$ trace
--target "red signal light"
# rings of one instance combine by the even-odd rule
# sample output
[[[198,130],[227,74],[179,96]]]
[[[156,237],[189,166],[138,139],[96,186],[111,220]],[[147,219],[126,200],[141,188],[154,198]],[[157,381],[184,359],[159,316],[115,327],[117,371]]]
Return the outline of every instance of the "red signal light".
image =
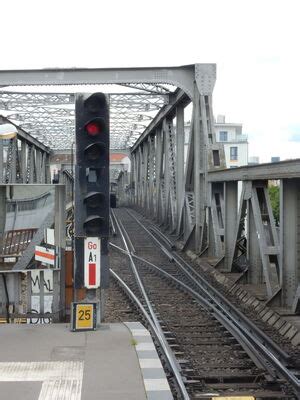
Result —
[[[87,133],[91,136],[96,136],[102,133],[102,127],[98,122],[92,121],[87,124],[85,128]]]

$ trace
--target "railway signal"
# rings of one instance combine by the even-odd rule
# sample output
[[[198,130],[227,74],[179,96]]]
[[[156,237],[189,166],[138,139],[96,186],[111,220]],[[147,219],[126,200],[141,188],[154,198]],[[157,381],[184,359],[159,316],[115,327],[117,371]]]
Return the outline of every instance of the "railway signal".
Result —
[[[107,245],[109,233],[109,203],[110,199],[109,192],[109,108],[107,99],[104,93],[82,94],[76,95],[75,113],[76,117],[76,152],[75,175],[75,261],[76,265],[75,274],[75,288],[84,288],[94,289],[100,286],[106,288],[108,279],[108,255]],[[96,249],[92,249],[89,255],[88,243],[99,243]]]

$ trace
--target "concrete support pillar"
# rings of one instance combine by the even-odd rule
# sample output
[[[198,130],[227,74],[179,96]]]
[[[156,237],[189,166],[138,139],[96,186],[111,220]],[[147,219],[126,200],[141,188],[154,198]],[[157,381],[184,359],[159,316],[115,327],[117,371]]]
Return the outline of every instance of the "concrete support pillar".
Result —
[[[224,225],[225,230],[224,234],[225,250],[224,267],[226,271],[230,272],[232,267],[231,260],[232,248],[235,246],[237,218],[238,218],[238,183],[233,181],[234,182],[226,182],[225,185],[225,227]]]
[[[300,179],[282,179],[280,187],[281,194],[280,209],[280,242],[281,254],[282,276],[282,300],[283,306],[292,307],[294,302],[295,296],[297,289],[300,284]]]

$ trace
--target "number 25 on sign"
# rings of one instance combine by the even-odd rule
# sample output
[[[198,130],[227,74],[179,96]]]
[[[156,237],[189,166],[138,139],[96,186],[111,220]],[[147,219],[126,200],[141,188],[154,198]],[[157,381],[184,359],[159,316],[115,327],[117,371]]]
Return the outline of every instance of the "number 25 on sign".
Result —
[[[73,303],[73,308],[72,329],[73,331],[88,330],[94,330],[96,327],[95,322],[95,304],[93,303]]]

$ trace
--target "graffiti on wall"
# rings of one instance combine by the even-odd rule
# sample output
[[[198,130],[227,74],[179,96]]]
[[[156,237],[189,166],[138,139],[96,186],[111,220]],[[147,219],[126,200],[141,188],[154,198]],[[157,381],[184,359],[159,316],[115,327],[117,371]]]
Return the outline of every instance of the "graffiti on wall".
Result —
[[[53,270],[37,270],[31,272],[31,313],[40,313],[41,309],[41,292],[45,293],[44,294],[44,313],[46,314],[52,312],[53,300]],[[30,318],[30,323],[34,324],[41,323],[50,323],[52,318],[43,317],[45,318]],[[42,271],[44,277],[42,280]]]

